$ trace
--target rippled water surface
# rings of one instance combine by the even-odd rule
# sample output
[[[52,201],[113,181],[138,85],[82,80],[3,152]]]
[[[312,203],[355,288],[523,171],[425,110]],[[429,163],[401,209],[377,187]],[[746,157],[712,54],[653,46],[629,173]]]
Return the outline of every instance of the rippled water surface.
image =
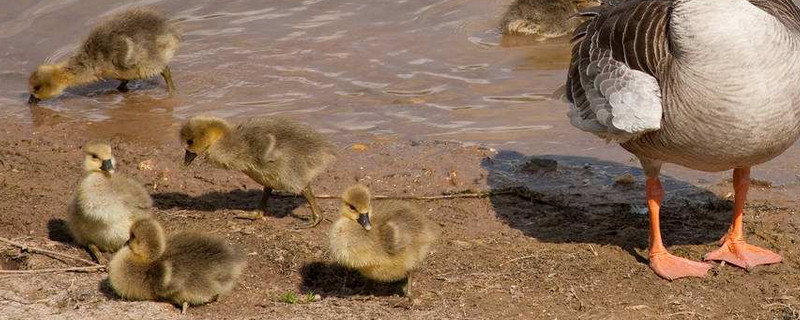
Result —
[[[340,140],[352,133],[389,133],[412,139],[449,140],[484,144],[499,149],[509,149],[529,154],[574,154],[627,163],[633,157],[620,148],[571,127],[566,117],[566,105],[559,98],[569,59],[570,45],[566,39],[537,43],[522,39],[502,39],[497,24],[509,0],[375,1],[308,0],[304,1],[139,1],[135,3],[159,6],[181,25],[185,39],[171,66],[178,93],[170,98],[161,79],[131,83],[131,92],[119,94],[113,81],[72,89],[62,96],[33,107],[26,106],[26,79],[35,66],[46,59],[56,61],[67,58],[100,17],[129,7],[132,1],[84,0],[0,0],[0,115],[37,127],[64,121],[90,127],[96,135],[122,134],[128,138],[162,142],[172,141],[181,120],[202,112],[235,119],[256,115],[283,115],[310,124]],[[754,173],[782,183],[795,182],[797,147]],[[665,172],[691,179],[721,177],[670,167]]]

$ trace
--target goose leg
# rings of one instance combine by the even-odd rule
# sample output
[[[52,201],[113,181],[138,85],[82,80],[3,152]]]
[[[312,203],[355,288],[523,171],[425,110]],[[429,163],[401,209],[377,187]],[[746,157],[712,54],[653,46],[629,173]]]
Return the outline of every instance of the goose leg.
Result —
[[[98,263],[102,265],[106,265],[108,263],[97,246],[93,244],[90,244],[87,246],[91,255]]]
[[[253,220],[259,220],[264,219],[264,214],[267,210],[267,207],[270,196],[271,196],[272,188],[264,186],[262,196],[260,202],[260,207],[256,211],[237,214],[236,218],[242,219]]]
[[[661,237],[660,224],[660,207],[663,196],[663,189],[657,174],[653,176],[648,175],[646,186],[646,190],[650,222],[650,238],[649,257],[651,269],[658,275],[668,280],[672,280],[684,277],[703,277],[711,267],[708,263],[697,262],[675,256],[669,253],[664,245]]]
[[[118,91],[121,92],[128,92],[129,90],[128,86],[127,88],[128,80],[126,80],[120,79],[121,82],[117,88]]]
[[[171,72],[169,66],[167,66],[162,70],[161,75],[164,79],[166,81],[168,92],[172,93],[173,92],[175,91],[175,86],[172,79]]]
[[[412,276],[413,272],[408,274],[405,282],[402,287],[402,292],[403,290],[404,297],[392,303],[392,307],[401,307],[408,308],[412,307],[415,303],[414,297],[411,292]]]
[[[733,178],[735,194],[733,216],[731,225],[728,231],[722,240],[721,247],[705,256],[704,260],[721,260],[740,267],[750,270],[754,267],[760,265],[778,263],[782,261],[782,257],[772,251],[751,245],[745,242],[743,234],[743,214],[746,197],[750,182],[750,167],[734,169]]]
[[[302,191],[303,195],[306,199],[311,208],[312,214],[309,222],[298,227],[302,229],[307,228],[311,228],[316,226],[320,223],[322,219],[319,207],[316,201],[316,199],[309,185],[305,187]]]

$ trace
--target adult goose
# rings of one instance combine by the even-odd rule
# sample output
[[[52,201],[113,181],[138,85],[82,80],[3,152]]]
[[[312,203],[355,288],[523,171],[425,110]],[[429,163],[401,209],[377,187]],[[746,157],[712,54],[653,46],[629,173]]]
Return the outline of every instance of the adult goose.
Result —
[[[602,6],[583,13],[593,18],[577,29],[566,87],[570,105],[569,118],[575,127],[615,142],[639,158],[646,175],[646,191],[650,222],[649,266],[660,276],[670,280],[689,276],[704,277],[711,265],[697,262],[671,255],[663,244],[659,224],[659,208],[664,193],[658,175],[664,161],[694,169],[713,172],[733,169],[735,197],[732,223],[719,248],[705,256],[705,260],[720,260],[748,269],[758,265],[781,262],[781,257],[773,252],[746,243],[743,236],[742,215],[749,184],[750,168],[776,157],[794,143],[800,131],[800,11],[790,0],[630,0]]]

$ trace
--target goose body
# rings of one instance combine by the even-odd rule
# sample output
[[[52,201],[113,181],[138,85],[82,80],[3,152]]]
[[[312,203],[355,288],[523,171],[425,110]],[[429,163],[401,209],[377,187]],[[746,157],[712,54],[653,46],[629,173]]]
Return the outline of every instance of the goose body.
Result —
[[[113,252],[122,247],[129,238],[129,229],[136,220],[149,217],[152,204],[152,200],[146,189],[138,182],[114,171],[115,160],[111,153],[111,148],[107,143],[91,142],[84,147],[85,156],[84,167],[86,174],[80,183],[68,210],[67,225],[75,242],[88,248],[94,257],[100,262],[104,262],[101,251]]]
[[[336,261],[345,266],[357,270],[367,278],[381,282],[391,282],[407,279],[405,293],[409,297],[410,276],[422,263],[440,234],[439,226],[427,218],[420,209],[411,203],[400,201],[384,201],[372,203],[369,189],[362,185],[354,185],[346,190],[342,197],[341,216],[333,225],[329,235],[331,251]]]
[[[122,92],[128,91],[127,84],[128,80],[146,79],[160,74],[165,79],[169,91],[174,91],[174,86],[168,64],[177,51],[181,37],[180,31],[160,12],[151,8],[142,7],[129,9],[113,15],[107,18],[93,29],[73,56],[66,61],[54,64],[44,64],[39,66],[29,79],[30,104],[59,95],[68,87],[98,81],[102,79],[116,79],[122,81],[118,88]]]
[[[164,300],[182,306],[184,313],[189,305],[198,305],[214,301],[232,290],[246,263],[242,254],[229,245],[222,239],[208,234],[192,232],[181,232],[167,238],[161,225],[155,219],[141,219],[131,226],[131,241],[115,254],[109,265],[109,279],[111,286],[118,295],[128,300]]]
[[[551,38],[555,38],[567,35],[573,31],[581,22],[577,19],[572,19],[579,9],[585,7],[599,4],[599,1],[591,0],[515,0],[508,8],[503,16],[501,23],[501,27],[504,34],[518,34],[534,36],[541,40]]]
[[[647,176],[648,201],[651,213],[651,266],[661,277],[703,276],[709,265],[681,260],[668,254],[661,244],[658,216],[662,191],[658,176],[662,163],[668,162],[703,171],[720,171],[733,169],[736,200],[732,227],[721,249],[706,256],[708,260],[722,260],[747,268],[760,264],[780,262],[780,256],[755,250],[744,242],[741,232],[741,217],[749,181],[749,168],[778,156],[794,143],[800,133],[800,93],[796,89],[800,83],[800,11],[790,0],[630,0],[596,9],[587,14],[594,17],[575,31],[579,41],[574,47],[567,83],[567,98],[570,103],[569,117],[574,126],[620,144],[640,159]]]
[[[336,154],[334,145],[323,136],[311,128],[294,122],[288,119],[259,117],[247,120],[234,126],[223,119],[213,117],[197,116],[188,120],[181,130],[181,141],[185,149],[185,164],[190,164],[196,156],[202,154],[214,165],[221,168],[242,172],[264,187],[261,205],[265,208],[272,189],[304,194],[311,207],[313,220],[306,226],[314,226],[321,221],[321,216],[310,186],[311,181],[322,172],[335,160]],[[259,211],[258,218],[264,217]]]

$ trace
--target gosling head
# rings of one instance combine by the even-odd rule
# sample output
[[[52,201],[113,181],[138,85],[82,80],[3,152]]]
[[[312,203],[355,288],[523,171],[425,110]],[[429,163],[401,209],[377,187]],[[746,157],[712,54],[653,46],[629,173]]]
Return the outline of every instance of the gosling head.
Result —
[[[85,157],[84,164],[84,168],[87,173],[98,172],[109,174],[113,173],[115,169],[115,159],[112,154],[111,147],[107,142],[93,141],[88,143],[84,147]]]
[[[42,100],[48,99],[60,95],[69,85],[70,79],[63,65],[57,64],[45,64],[37,67],[37,68],[31,75],[28,82],[28,87],[30,95],[28,102],[30,104],[35,104]]]
[[[367,187],[359,184],[357,184],[348,188],[342,195],[342,200],[341,215],[360,224],[367,231],[371,230],[370,217],[372,210],[370,202],[370,192]]]
[[[136,259],[143,263],[152,262],[161,256],[165,250],[166,246],[164,231],[160,224],[155,219],[142,219],[137,221],[131,226],[129,238],[127,244]]]
[[[184,165],[190,165],[193,160],[200,154],[205,153],[209,148],[230,131],[230,125],[224,120],[220,118],[203,116],[197,116],[188,120],[183,126],[180,132],[180,138],[185,150]]]

